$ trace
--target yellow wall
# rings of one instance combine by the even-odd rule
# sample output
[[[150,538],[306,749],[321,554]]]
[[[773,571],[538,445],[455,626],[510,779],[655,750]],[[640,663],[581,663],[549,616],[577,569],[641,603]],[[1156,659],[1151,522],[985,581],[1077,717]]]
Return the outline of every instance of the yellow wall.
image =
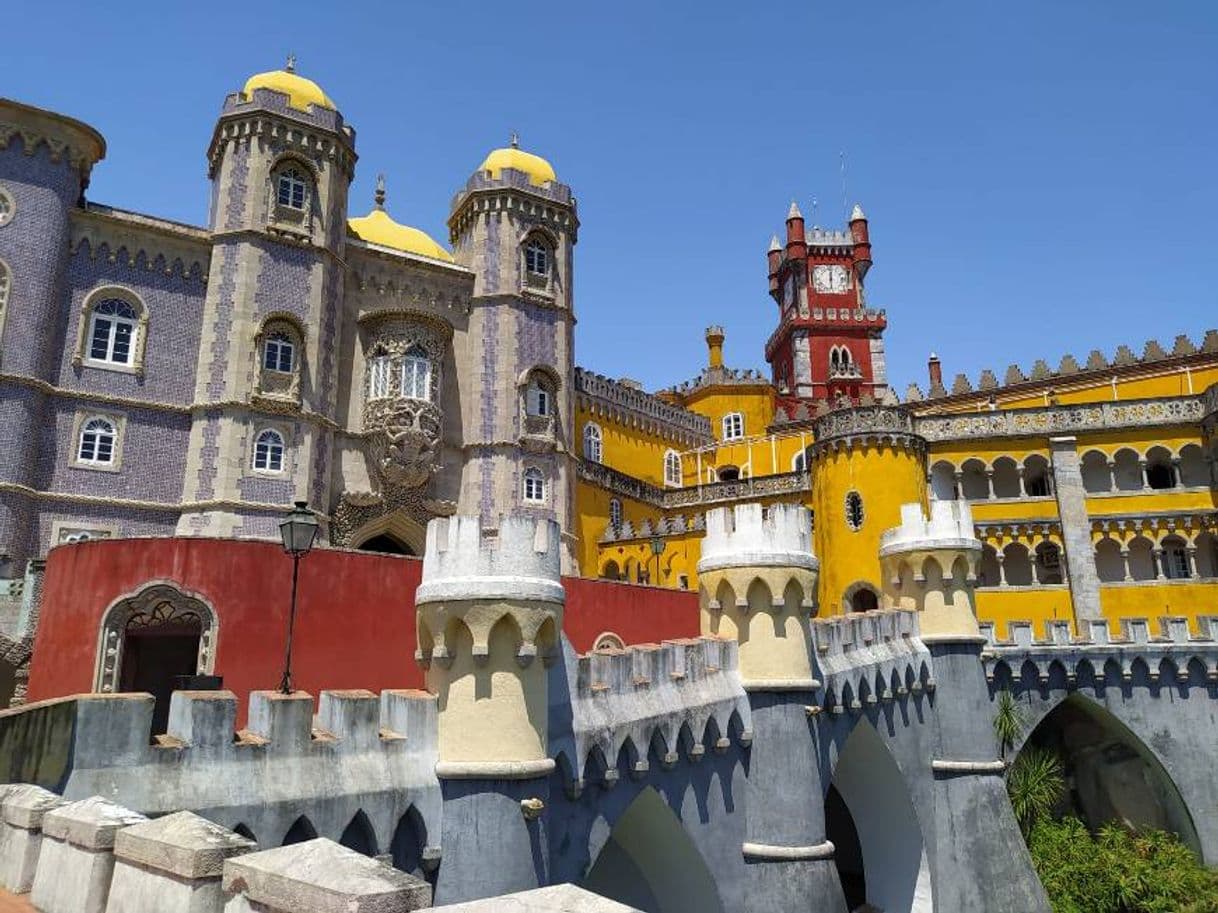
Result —
[[[1200,633],[1198,616],[1218,614],[1218,581],[1159,581],[1140,584],[1101,584],[1101,609],[1105,618],[1109,619],[1114,637],[1119,633],[1119,620],[1126,618],[1144,618],[1153,619],[1163,616],[1183,616],[1188,618],[1190,628],[1195,635]],[[1152,620],[1151,636],[1159,635],[1158,627]]]
[[[995,624],[995,636],[1002,640],[1008,637],[1008,624],[1012,621],[1031,621],[1035,638],[1044,637],[1045,622],[1057,619],[1073,620],[1073,605],[1069,586],[1062,585],[1050,587],[1015,587],[978,589],[975,594],[978,618],[981,622],[991,622]]]

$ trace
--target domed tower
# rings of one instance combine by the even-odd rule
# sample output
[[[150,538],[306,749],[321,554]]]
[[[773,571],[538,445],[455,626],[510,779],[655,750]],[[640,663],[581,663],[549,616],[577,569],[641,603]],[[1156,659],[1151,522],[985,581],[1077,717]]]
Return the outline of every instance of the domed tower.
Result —
[[[487,527],[494,527],[502,516],[518,512],[557,521],[564,532],[563,567],[567,573],[573,568],[575,458],[573,428],[573,253],[578,227],[575,199],[545,159],[522,150],[514,136],[509,146],[491,152],[454,199],[448,224],[456,262],[474,271],[462,417],[466,456],[458,512],[480,516]]]
[[[348,191],[355,163],[354,132],[318,84],[296,73],[291,58],[284,69],[255,75],[226,99],[208,151],[209,175],[213,183],[210,222],[213,244],[196,376],[195,402],[215,406],[195,410],[183,500],[202,505],[181,515],[179,534],[274,536],[280,513],[248,504],[287,505],[305,499],[315,508],[328,512],[336,391]],[[278,449],[267,459],[264,441]]]
[[[5,430],[6,454],[0,461],[0,480],[17,488],[0,493],[0,554],[16,560],[9,566],[15,569],[38,552],[37,523],[32,516],[33,505],[20,489],[41,486],[36,476],[44,430],[54,420],[45,416],[46,395],[40,382],[55,382],[63,342],[64,292],[70,245],[71,211],[79,205],[93,166],[105,155],[105,141],[96,130],[71,118],[0,98],[0,372],[18,380],[0,380],[0,424]]]

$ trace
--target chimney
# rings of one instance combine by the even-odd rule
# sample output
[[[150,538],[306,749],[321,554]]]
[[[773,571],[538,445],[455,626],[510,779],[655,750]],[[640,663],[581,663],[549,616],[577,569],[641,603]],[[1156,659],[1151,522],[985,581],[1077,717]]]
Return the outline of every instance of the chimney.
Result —
[[[933,394],[936,391],[942,393],[945,389],[942,382],[942,371],[939,357],[933,351],[928,358],[928,370],[930,390]]]
[[[705,337],[708,348],[708,363],[711,368],[723,368],[723,346],[725,335],[722,326],[709,326],[705,332]]]

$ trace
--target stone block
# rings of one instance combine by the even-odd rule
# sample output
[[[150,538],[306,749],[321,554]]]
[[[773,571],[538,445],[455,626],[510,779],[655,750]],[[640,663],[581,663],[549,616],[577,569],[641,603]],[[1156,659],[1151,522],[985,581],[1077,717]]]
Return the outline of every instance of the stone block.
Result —
[[[43,843],[42,827],[45,813],[65,803],[61,797],[38,786],[23,784],[8,787],[3,802],[3,828],[0,832],[0,885],[14,893],[27,893],[33,885]]]
[[[431,888],[423,880],[346,848],[328,839],[317,839],[228,859],[224,863],[222,884],[225,900],[224,913],[404,913],[425,908],[431,903]]]
[[[254,851],[258,847],[254,842],[188,811],[182,811],[167,816],[133,825],[116,832],[114,849],[115,865],[105,913],[220,913],[224,906],[221,879],[224,861]]]
[[[31,902],[42,913],[101,913],[105,910],[114,868],[113,848],[117,831],[124,827],[148,820],[144,816],[100,797],[64,804],[46,813],[43,822],[43,846],[31,893]]]
[[[298,691],[286,695],[276,691],[257,691],[250,694],[248,724],[249,731],[269,741],[276,750],[285,753],[302,753],[308,750],[311,742],[313,714],[313,699],[310,694]]]
[[[538,889],[445,906],[430,908],[428,913],[642,913],[636,908],[627,906],[571,884],[561,884]]]
[[[237,715],[237,697],[230,691],[177,691],[172,694],[167,734],[179,740],[186,746],[199,751],[209,749],[223,751],[232,745]]]

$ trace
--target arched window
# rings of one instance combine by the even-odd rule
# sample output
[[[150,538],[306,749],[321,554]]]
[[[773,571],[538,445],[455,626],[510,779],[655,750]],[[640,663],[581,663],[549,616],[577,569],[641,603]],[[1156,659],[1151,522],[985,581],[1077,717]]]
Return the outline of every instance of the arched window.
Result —
[[[294,370],[295,358],[295,346],[288,334],[283,331],[274,331],[268,335],[264,344],[264,352],[263,363],[264,369],[281,373],[290,373]]]
[[[369,364],[368,399],[373,400],[387,398],[390,394],[391,357],[387,354],[378,350],[371,358]]]
[[[113,464],[115,455],[116,429],[113,421],[102,417],[95,417],[88,420],[83,424],[78,447],[77,462],[90,465],[108,466]]]
[[[309,183],[303,172],[295,166],[289,166],[277,172],[276,183],[276,201],[278,206],[298,210],[305,210]]]
[[[413,345],[406,350],[403,362],[403,370],[401,382],[401,392],[404,397],[417,400],[429,400],[431,395],[431,383],[432,363],[426,351],[420,345]]]
[[[93,306],[89,333],[89,360],[97,362],[126,365],[133,363],[134,345],[138,322],[138,315],[134,307],[126,301],[115,298],[109,298],[98,302]]]
[[[679,454],[674,450],[669,449],[665,454],[664,461],[664,482],[666,486],[676,487],[680,487],[682,483],[682,473],[681,460]]]
[[[609,518],[611,526],[616,530],[621,527],[623,515],[621,501],[616,498],[611,498],[609,502]]]
[[[589,422],[584,425],[583,438],[584,458],[590,461],[598,463],[602,462],[602,433],[600,428],[596,423]]]
[[[283,471],[285,447],[283,437],[276,431],[268,428],[257,435],[254,451],[254,469],[260,471],[278,473]]]
[[[530,503],[544,503],[546,499],[546,486],[545,479],[541,471],[534,467],[530,467],[523,473],[523,500]]]
[[[550,248],[538,239],[532,236],[526,243],[524,248],[525,268],[527,273],[534,276],[548,277],[550,273]]]
[[[732,465],[727,465],[719,468],[717,474],[718,481],[723,482],[730,482],[739,481],[740,477],[740,469]]]
[[[597,636],[593,646],[593,652],[610,651],[619,651],[624,650],[624,640],[614,632],[606,631]]]
[[[1176,469],[1169,451],[1162,447],[1154,447],[1148,450],[1145,471],[1147,486],[1152,489],[1161,490],[1176,487],[1177,483]]]
[[[526,410],[528,415],[539,416],[550,416],[554,414],[554,392],[552,386],[545,377],[535,372],[530,376],[526,393]]]
[[[1162,543],[1162,554],[1161,559],[1164,576],[1169,579],[1187,579],[1191,577],[1191,569],[1185,542],[1180,538],[1173,535],[1164,539]]]
[[[807,469],[806,452],[802,450],[793,455],[791,466],[791,472],[803,472]]]
[[[744,422],[742,414],[737,412],[724,415],[722,421],[722,440],[726,441],[737,440],[744,437]]]

